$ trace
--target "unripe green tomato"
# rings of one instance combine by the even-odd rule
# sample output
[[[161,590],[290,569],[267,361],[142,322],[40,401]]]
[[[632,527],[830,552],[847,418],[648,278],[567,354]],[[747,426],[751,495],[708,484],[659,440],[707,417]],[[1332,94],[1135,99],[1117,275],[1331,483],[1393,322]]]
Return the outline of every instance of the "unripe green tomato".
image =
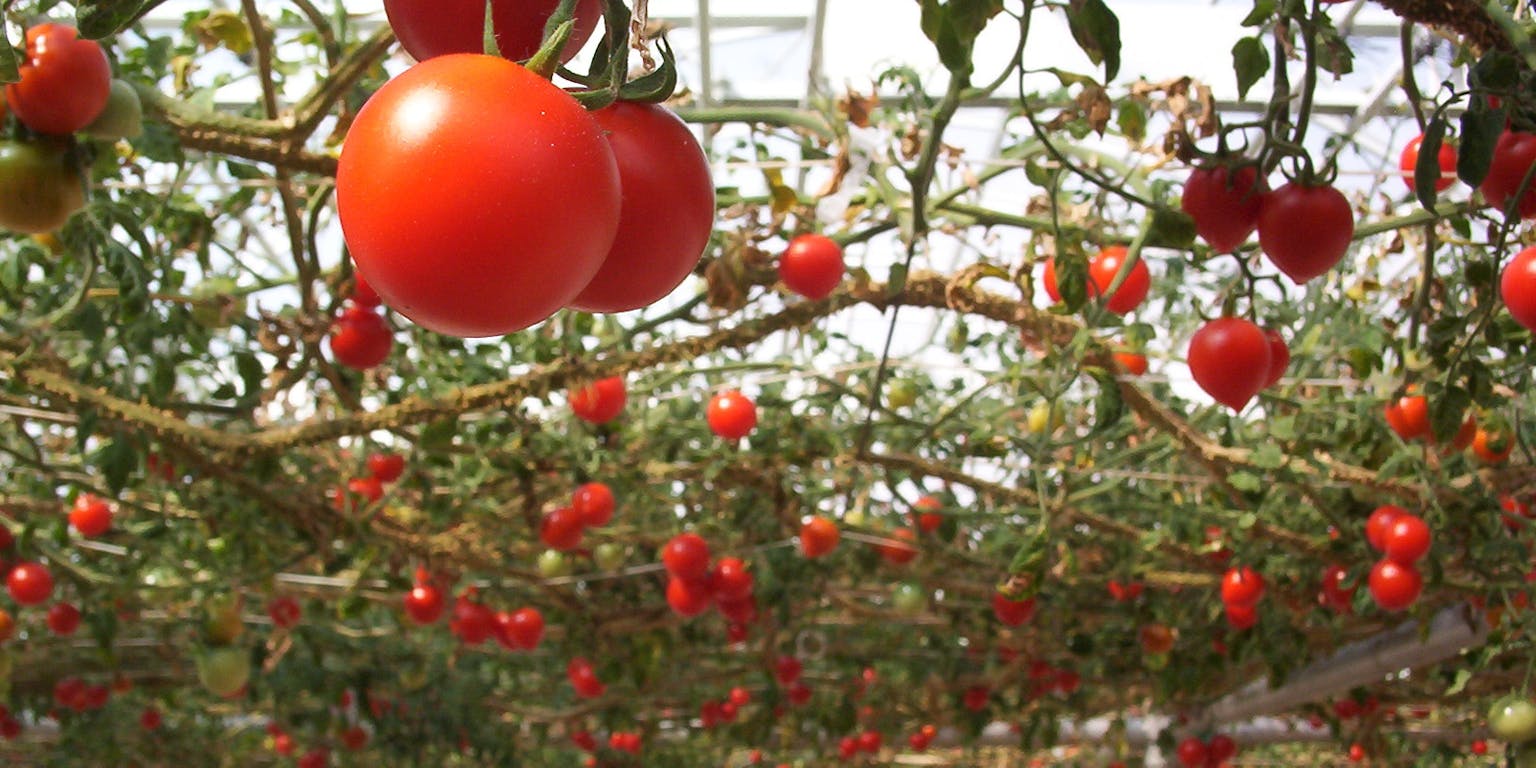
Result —
[[[1487,719],[1490,732],[1497,737],[1514,744],[1520,744],[1536,739],[1536,705],[1527,698],[1513,694],[1496,701],[1490,710]]]
[[[217,696],[226,697],[233,695],[248,683],[251,671],[250,654],[248,649],[237,647],[218,647],[204,650],[194,659],[199,680],[207,690]]]
[[[917,396],[917,388],[914,382],[904,379],[895,379],[888,383],[886,389],[886,401],[887,407],[894,410],[911,406],[915,403]]]
[[[0,228],[30,234],[50,232],[63,226],[72,214],[84,207],[85,197],[79,174],[71,164],[62,145],[44,142],[0,141]]]
[[[205,628],[208,641],[216,645],[230,645],[245,631],[241,614],[241,605],[238,596],[227,594],[221,594],[210,598],[203,604],[206,613]]]
[[[111,83],[107,104],[97,118],[80,132],[94,138],[108,140],[137,138],[143,131],[143,112],[141,100],[133,87],[127,82],[114,79]]]
[[[905,582],[897,585],[892,596],[893,607],[902,614],[913,615],[921,612],[924,608],[927,601],[927,596],[921,587],[915,584]]]
[[[626,554],[623,546],[610,542],[604,542],[593,549],[594,562],[600,570],[613,571],[622,567],[625,561]]]
[[[843,525],[857,527],[865,525],[866,521],[866,516],[864,511],[860,508],[855,508],[845,513],[842,518]]]
[[[537,561],[537,569],[539,574],[546,579],[560,578],[571,574],[571,565],[564,554],[553,549],[542,552]]]

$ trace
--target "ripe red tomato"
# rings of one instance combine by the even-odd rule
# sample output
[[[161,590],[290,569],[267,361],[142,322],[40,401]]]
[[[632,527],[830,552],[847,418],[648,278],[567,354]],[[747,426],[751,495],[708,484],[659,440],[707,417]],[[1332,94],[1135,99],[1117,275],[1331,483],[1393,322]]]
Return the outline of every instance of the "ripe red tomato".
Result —
[[[944,506],[943,502],[935,496],[925,495],[916,500],[913,505],[915,512],[915,522],[920,531],[924,533],[933,533],[941,527],[943,522],[943,515],[936,511],[929,510],[942,510]]]
[[[1118,366],[1131,376],[1139,376],[1145,374],[1148,368],[1148,362],[1145,355],[1137,353],[1115,352],[1113,358]]]
[[[1107,587],[1112,599],[1118,602],[1129,602],[1138,598],[1144,592],[1144,584],[1140,582],[1134,582],[1122,583],[1117,580],[1109,580]]]
[[[876,545],[877,551],[886,562],[898,566],[907,564],[918,556],[919,550],[909,542],[915,540],[916,536],[914,531],[908,528],[898,528],[889,533],[890,541],[881,543]]]
[[[404,49],[418,61],[454,53],[483,53],[485,0],[385,0],[384,6],[388,21]],[[497,46],[503,57],[513,60],[526,60],[541,48],[545,26],[558,5],[558,0],[493,0],[492,14]],[[574,23],[571,35],[559,58],[562,62],[571,60],[591,36],[602,16],[601,0],[578,0],[574,13]]]
[[[368,503],[375,503],[383,498],[383,485],[376,476],[350,478],[347,483],[347,493]]]
[[[1277,384],[1284,375],[1290,362],[1290,354],[1288,346],[1282,336],[1276,331],[1272,329],[1265,329],[1264,334],[1269,343],[1270,355],[1270,365],[1264,388],[1267,389]]]
[[[1500,281],[1500,295],[1511,315],[1518,323],[1532,332],[1536,332],[1536,247],[1530,247],[1522,250],[1513,257],[1503,270]],[[1536,192],[1527,192],[1527,199],[1536,200]],[[1536,150],[1536,136],[1532,136],[1532,147]],[[1536,181],[1531,186],[1536,190]]]
[[[546,514],[542,520],[539,533],[541,541],[547,546],[558,551],[569,551],[578,547],[583,537],[584,527],[582,516],[572,507],[561,507]]]
[[[62,147],[46,143],[31,143],[0,140],[0,227],[17,232],[36,234],[51,232],[62,227],[72,214],[84,207],[85,197],[79,174],[72,166],[68,156]]]
[[[693,617],[702,613],[710,607],[714,599],[713,587],[708,580],[690,580],[673,577],[669,578],[665,593],[667,601],[672,610],[680,616]]]
[[[1447,143],[1441,143],[1437,157],[1440,175],[1434,184],[1435,191],[1442,191],[1452,185],[1456,180],[1457,153],[1454,147]],[[1415,189],[1414,177],[1423,138],[1421,134],[1408,141],[1400,155],[1399,166],[1405,183],[1410,191]]]
[[[444,608],[444,601],[441,591],[431,584],[417,583],[405,596],[404,607],[407,614],[412,621],[419,625],[427,625],[436,622],[442,615]]]
[[[618,102],[591,114],[604,132],[616,162],[623,196],[617,234],[600,270],[570,303],[571,308],[592,312],[619,312],[645,307],[667,296],[692,272],[709,243],[715,217],[715,192],[708,161],[691,130],[671,111],[657,104]]]
[[[512,612],[501,611],[496,613],[495,620],[496,638],[499,643],[510,650],[532,650],[538,647],[544,633],[545,623],[540,611],[531,607],[525,607]]]
[[[74,505],[68,514],[69,524],[83,537],[92,538],[104,535],[111,529],[113,514],[110,507],[106,501],[90,493],[82,493],[76,499]]]
[[[1225,734],[1216,734],[1207,742],[1208,760],[1213,763],[1219,764],[1234,757],[1238,751],[1237,744],[1233,738]]]
[[[1258,392],[1263,389],[1271,371],[1270,341],[1259,327],[1242,318],[1224,317],[1206,323],[1192,336],[1187,355],[1188,365],[1197,384],[1217,401],[1240,412]]]
[[[1368,542],[1372,548],[1378,551],[1385,551],[1387,536],[1393,524],[1398,517],[1409,514],[1407,510],[1399,506],[1389,504],[1380,506],[1373,510],[1366,523],[1366,533]]]
[[[1505,130],[1497,141],[1488,173],[1480,188],[1488,203],[1501,211],[1506,210],[1512,198],[1519,190],[1527,172],[1536,162],[1536,134]],[[1516,205],[1515,215],[1522,219],[1536,218],[1536,183],[1528,186]]]
[[[1207,757],[1207,746],[1199,739],[1192,736],[1184,739],[1178,744],[1176,752],[1180,764],[1186,768],[1204,768]]]
[[[1487,742],[1483,740],[1480,739],[1472,741],[1469,748],[1470,754],[1481,756],[1487,754],[1488,750]]]
[[[599,527],[607,524],[611,521],[615,508],[615,499],[610,487],[601,482],[588,482],[578,487],[573,493],[571,505],[581,519],[583,524],[588,527]]]
[[[1348,576],[1347,571],[1341,566],[1332,564],[1325,567],[1322,578],[1321,588],[1318,597],[1320,604],[1330,608],[1339,613],[1347,613],[1351,608],[1356,587],[1347,584],[1346,580]]]
[[[1013,600],[998,592],[994,592],[991,599],[992,610],[998,621],[1008,626],[1018,626],[1028,622],[1033,616],[1037,607],[1035,598],[1027,598],[1020,600]]]
[[[599,679],[591,663],[583,657],[575,657],[568,663],[567,674],[573,688],[579,697],[586,698],[594,698],[602,695],[607,687]]]
[[[872,754],[878,753],[882,745],[883,740],[881,732],[871,730],[867,730],[860,733],[857,737],[858,747],[860,751]]]
[[[291,735],[285,732],[279,732],[272,735],[274,752],[282,756],[291,756],[295,748],[295,746]]]
[[[754,578],[746,563],[737,557],[722,557],[716,563],[711,575],[711,579],[717,598],[723,603],[732,603],[746,600],[751,597],[754,584]]]
[[[831,552],[837,547],[840,539],[840,532],[835,523],[825,517],[815,516],[803,524],[799,533],[799,540],[803,554],[808,558],[818,558]]]
[[[665,570],[674,578],[691,581],[701,581],[705,579],[709,570],[710,551],[707,543],[700,535],[690,532],[675,535],[663,548],[662,559]]]
[[[583,421],[595,424],[603,424],[613,420],[621,413],[626,403],[626,390],[623,376],[616,376],[602,379],[580,388],[568,391],[567,396],[573,414]]]
[[[803,671],[803,665],[796,657],[784,655],[777,658],[774,663],[773,672],[775,678],[779,685],[788,686],[799,680]]]
[[[1410,607],[1417,599],[1422,591],[1423,585],[1422,576],[1412,565],[1403,565],[1388,559],[1383,559],[1374,565],[1369,575],[1368,584],[1369,590],[1376,604],[1385,611],[1396,612]]]
[[[403,472],[405,465],[405,458],[399,454],[389,453],[371,453],[367,459],[367,465],[372,477],[382,483],[390,483],[399,479]]]
[[[1409,395],[1388,402],[1384,410],[1385,417],[1390,428],[1404,441],[1410,441],[1417,438],[1428,438],[1432,433],[1426,396],[1420,395]]]
[[[145,707],[141,712],[139,720],[140,726],[144,731],[155,731],[162,725],[163,719],[158,710],[153,707]]]
[[[962,703],[965,708],[974,712],[978,712],[986,708],[990,699],[990,688],[984,685],[969,686],[962,694]]]
[[[362,750],[366,745],[369,739],[367,731],[359,726],[354,725],[344,729],[341,735],[341,740],[343,744],[348,750],[355,751]]]
[[[1501,464],[1509,458],[1515,446],[1515,441],[1513,437],[1500,431],[1492,431],[1479,427],[1476,431],[1472,446],[1474,454],[1482,461],[1489,464]]]
[[[1383,551],[1388,559],[1405,566],[1412,565],[1425,555],[1430,548],[1432,536],[1428,525],[1419,517],[1410,513],[1397,515],[1382,537]]]
[[[449,624],[450,632],[466,645],[479,645],[490,639],[496,631],[495,614],[486,606],[465,595],[461,595],[455,602]]]
[[[280,595],[271,599],[267,606],[267,612],[275,626],[284,629],[290,629],[297,626],[302,617],[302,607],[296,599],[287,595]]]
[[[382,300],[373,289],[360,274],[354,272],[352,278],[353,282],[351,292],[349,297],[354,305],[366,308],[376,308],[382,304]]]
[[[1136,309],[1144,300],[1150,289],[1150,275],[1144,260],[1138,259],[1123,283],[1107,301],[1106,308],[1115,314],[1124,315]],[[1088,270],[1089,296],[1096,299],[1106,293],[1128,255],[1126,247],[1116,245],[1105,248],[1090,260]],[[1053,301],[1061,301],[1055,275],[1054,259],[1047,261],[1043,278],[1045,290]]]
[[[719,437],[729,440],[739,440],[752,432],[757,422],[757,410],[754,402],[739,391],[732,390],[716,394],[708,405],[706,413],[707,422],[711,430]]]
[[[619,175],[613,156],[595,119],[568,94],[515,63],[484,55],[456,54],[426,60],[385,84],[358,112],[341,153],[336,178],[337,209],[345,238],[359,271],[390,307],[430,330],[462,337],[501,336],[537,324],[571,301],[596,274],[613,243],[620,212]]]
[[[1254,626],[1258,620],[1257,605],[1245,605],[1225,604],[1225,616],[1229,626],[1237,631],[1245,630]]]
[[[1256,165],[1229,166],[1215,165],[1193,170],[1185,184],[1181,205],[1183,209],[1194,221],[1197,234],[1219,253],[1230,253],[1241,245],[1257,228],[1263,197],[1268,191],[1267,182],[1259,176]]]
[[[111,84],[111,66],[101,46],[96,41],[79,39],[73,27],[45,22],[26,31],[26,49],[20,65],[20,81],[6,85],[5,94],[8,105],[22,123],[38,133],[63,135],[73,133],[91,124],[107,105]]]
[[[1261,248],[1270,261],[1293,282],[1300,285],[1329,271],[1344,257],[1353,238],[1354,214],[1347,198],[1332,186],[1310,186],[1291,182],[1265,195],[1257,228]]]
[[[1221,587],[1221,599],[1227,606],[1255,606],[1263,596],[1265,589],[1265,582],[1262,576],[1247,565],[1229,569],[1224,576]]]
[[[330,762],[329,750],[324,747],[314,747],[304,753],[296,762],[297,768],[326,768]]]
[[[779,261],[779,277],[791,291],[812,300],[821,300],[832,294],[844,279],[845,267],[842,248],[834,240],[819,234],[802,234],[792,239]]]
[[[46,621],[51,631],[60,636],[68,636],[73,634],[78,628],[81,622],[81,614],[75,606],[66,602],[59,602],[50,607],[46,616]]]
[[[44,602],[51,596],[53,588],[53,579],[49,570],[38,562],[22,562],[12,568],[7,578],[7,588],[12,599],[19,605],[37,605]]]
[[[332,353],[337,363],[358,370],[368,370],[387,360],[393,345],[393,335],[381,314],[375,310],[354,306],[344,310],[334,323],[328,338]]]
[[[745,634],[745,627],[755,623],[758,618],[758,606],[755,596],[750,594],[740,598],[731,598],[722,596],[717,593],[717,607],[722,616],[734,625],[740,625],[743,629],[742,634],[744,640]]]

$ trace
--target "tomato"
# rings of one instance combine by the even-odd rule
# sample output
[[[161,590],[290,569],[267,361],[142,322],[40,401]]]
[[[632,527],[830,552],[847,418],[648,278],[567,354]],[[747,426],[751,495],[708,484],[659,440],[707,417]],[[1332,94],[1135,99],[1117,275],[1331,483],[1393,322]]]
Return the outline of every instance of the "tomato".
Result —
[[[382,300],[379,296],[361,275],[355,272],[352,276],[352,286],[349,298],[354,305],[366,308],[376,308],[382,305]]]
[[[908,735],[908,746],[915,752],[924,752],[928,749],[931,740],[919,731]]]
[[[1479,739],[1471,742],[1469,746],[1469,751],[1474,755],[1486,755],[1488,750],[1487,742],[1483,740]]]
[[[709,568],[710,552],[707,542],[697,534],[688,532],[674,536],[664,547],[661,555],[664,567],[668,574],[677,579],[693,581],[700,581],[706,578]]]
[[[835,523],[824,517],[816,516],[811,518],[802,525],[799,534],[799,540],[803,554],[808,558],[817,558],[832,552],[838,545],[840,538],[840,532]]]
[[[584,698],[593,698],[601,696],[607,687],[599,680],[593,667],[589,661],[582,657],[575,657],[567,665],[567,676],[578,696]]]
[[[359,726],[354,725],[347,728],[343,731],[340,738],[343,744],[348,750],[355,751],[359,751],[365,748],[369,738],[367,731]]]
[[[1488,714],[1487,720],[1490,731],[1494,736],[1514,744],[1522,744],[1536,739],[1536,706],[1529,698],[1516,694],[1511,694],[1494,702]]]
[[[1377,605],[1384,610],[1394,612],[1406,609],[1416,601],[1422,591],[1423,585],[1422,578],[1417,569],[1410,565],[1403,565],[1388,559],[1383,559],[1374,565],[1369,575],[1368,584],[1369,590]]]
[[[990,687],[983,685],[969,686],[962,694],[962,703],[965,708],[974,712],[980,712],[988,706],[990,698]]]
[[[102,536],[111,529],[113,514],[110,507],[106,501],[92,494],[82,493],[77,498],[68,515],[69,524],[83,537],[90,538]]]
[[[1261,249],[1271,262],[1294,283],[1300,285],[1327,272],[1342,260],[1353,238],[1354,214],[1348,199],[1331,185],[1311,186],[1291,182],[1266,195],[1260,213],[1258,232]]]
[[[1536,247],[1528,247],[1517,253],[1506,266],[1502,273],[1500,281],[1500,295],[1511,315],[1518,323],[1529,330],[1536,332]],[[1536,199],[1536,193],[1527,193],[1527,199]],[[1536,149],[1536,136],[1532,136],[1532,146]],[[1531,187],[1536,188],[1535,180]]]
[[[571,308],[592,312],[619,312],[645,307],[667,296],[692,272],[709,243],[715,216],[715,191],[707,158],[691,131],[671,110],[656,104],[617,102],[591,114],[604,132],[617,165],[622,195],[617,234],[600,270],[570,303]]]
[[[1367,758],[1368,754],[1363,745],[1356,743],[1352,743],[1349,747],[1347,753],[1348,759],[1352,762],[1362,762]]]
[[[1199,739],[1192,736],[1184,739],[1177,746],[1176,754],[1180,764],[1186,768],[1204,768],[1207,757],[1207,746]]]
[[[803,664],[793,656],[779,656],[775,661],[773,667],[773,675],[780,686],[788,686],[800,679],[803,669]]]
[[[1196,232],[1218,253],[1228,253],[1237,249],[1255,230],[1258,224],[1262,201],[1269,188],[1254,165],[1231,166],[1225,165],[1213,165],[1193,170],[1186,181],[1181,202],[1182,210],[1194,220]]]
[[[22,123],[37,133],[63,135],[75,132],[92,123],[107,105],[111,87],[111,65],[98,42],[78,38],[74,27],[44,22],[26,31],[26,49],[20,65],[20,81],[6,85],[5,94],[8,105]]]
[[[623,546],[613,542],[605,542],[596,546],[592,552],[594,563],[600,570],[613,571],[623,566],[627,555]]]
[[[1330,608],[1339,613],[1347,613],[1351,608],[1356,587],[1347,583],[1348,572],[1341,566],[1332,564],[1325,567],[1322,578],[1321,588],[1318,597],[1319,603]]]
[[[0,227],[17,232],[32,234],[47,233],[61,228],[72,214],[84,207],[85,197],[79,174],[72,166],[66,152],[61,148],[43,144],[14,141],[0,141]]]
[[[1383,551],[1387,558],[1401,565],[1412,565],[1426,554],[1430,548],[1432,535],[1426,523],[1415,514],[1402,514],[1395,517],[1382,537]]]
[[[496,639],[503,646],[512,650],[533,650],[537,648],[544,634],[545,622],[540,611],[531,607],[525,607],[509,613],[505,611],[498,612],[495,617]]]
[[[1447,143],[1441,143],[1437,157],[1440,175],[1434,183],[1435,191],[1442,191],[1452,185],[1456,180],[1457,153],[1454,147]],[[1399,159],[1399,166],[1405,183],[1411,192],[1415,189],[1415,172],[1424,135],[1420,134],[1409,141],[1404,147]]]
[[[779,262],[779,277],[791,291],[812,300],[821,300],[832,294],[842,282],[845,271],[843,250],[834,240],[819,234],[803,234],[791,239]]]
[[[1519,190],[1529,169],[1536,164],[1536,134],[1505,130],[1496,142],[1490,167],[1480,189],[1488,203],[1502,212],[1508,208],[1512,198]],[[1516,204],[1514,214],[1521,219],[1536,218],[1536,182],[1526,188]]]
[[[873,754],[879,752],[883,742],[882,735],[877,731],[871,730],[867,730],[857,735],[857,742],[860,751]]]
[[[1380,506],[1373,510],[1366,523],[1366,534],[1369,545],[1378,551],[1385,551],[1388,532],[1397,518],[1409,514],[1407,510],[1399,506],[1389,504]]]
[[[534,325],[571,302],[595,275],[614,242],[621,202],[618,169],[598,123],[570,95],[519,65],[494,57],[461,53],[426,60],[385,84],[358,112],[341,152],[336,179],[337,214],[357,269],[390,307],[431,331],[463,337],[501,336]]]
[[[941,527],[943,522],[943,515],[936,511],[930,510],[942,510],[945,504],[935,496],[925,495],[917,499],[913,505],[915,513],[915,522],[920,531],[924,533],[933,533]]]
[[[139,723],[142,730],[149,731],[154,731],[159,729],[163,721],[162,715],[153,707],[146,707],[140,712]]]
[[[1154,623],[1141,626],[1138,632],[1138,639],[1145,653],[1154,655],[1168,653],[1174,645],[1176,640],[1176,634],[1172,629],[1162,624]]]
[[[1256,605],[1246,605],[1226,604],[1224,610],[1226,619],[1230,627],[1240,631],[1253,627],[1258,622],[1258,614]]]
[[[388,21],[404,49],[418,61],[454,53],[483,53],[485,0],[385,0],[384,6]],[[521,60],[529,58],[541,47],[545,26],[559,4],[559,0],[492,0],[493,25],[499,51],[506,59]],[[563,62],[573,58],[592,34],[602,16],[601,0],[578,0],[573,17],[574,23],[571,35],[559,58]]]
[[[1133,377],[1145,374],[1148,368],[1148,362],[1145,355],[1137,353],[1115,352],[1113,358],[1117,366]]]
[[[404,608],[409,618],[418,625],[427,625],[436,622],[442,615],[444,608],[444,600],[440,590],[431,584],[418,583],[405,595]]]
[[[53,588],[53,579],[49,570],[38,562],[22,562],[12,568],[7,578],[7,588],[12,599],[19,605],[37,605],[43,603],[51,596]]]
[[[206,649],[195,657],[195,663],[198,679],[209,692],[220,697],[231,697],[243,689],[249,681],[251,670],[250,651],[239,647],[227,646]]]
[[[381,314],[375,310],[354,306],[343,311],[333,325],[328,339],[335,362],[357,370],[366,370],[376,367],[387,359],[393,346],[393,335]]]
[[[909,407],[915,403],[918,395],[917,386],[912,380],[905,378],[897,378],[889,381],[886,386],[885,398],[886,406],[893,410]]]
[[[347,483],[347,493],[368,503],[375,503],[382,499],[384,493],[382,483],[376,476],[350,478]]]
[[[888,563],[899,566],[909,563],[918,556],[919,552],[917,548],[910,543],[916,538],[915,532],[908,528],[898,528],[890,532],[888,537],[890,541],[877,544],[876,548],[882,558]]]
[[[13,617],[10,612],[0,608],[0,643],[13,638],[15,631],[15,622]]]
[[[583,421],[595,424],[602,424],[612,421],[621,413],[626,403],[626,389],[623,377],[616,376],[602,379],[580,388],[568,391],[567,396],[573,414]]]
[[[746,563],[739,558],[733,557],[723,557],[717,561],[712,572],[712,582],[718,599],[723,602],[740,601],[751,597],[754,584],[754,578]]]
[[[1258,392],[1263,389],[1270,373],[1271,356],[1269,340],[1258,326],[1242,318],[1226,317],[1207,322],[1192,336],[1187,355],[1188,365],[1197,384],[1217,401],[1236,411],[1241,411]]]
[[[1389,427],[1403,440],[1410,441],[1417,438],[1430,436],[1432,432],[1429,416],[1427,397],[1420,395],[1408,395],[1389,402],[1384,409],[1385,417]]]
[[[738,440],[745,437],[753,431],[757,422],[757,410],[754,402],[739,391],[733,390],[715,394],[707,406],[706,419],[711,430],[719,437],[729,440]]]
[[[270,600],[267,606],[267,612],[276,627],[283,629],[290,629],[298,625],[302,617],[302,607],[295,598],[285,595],[280,595]]]
[[[399,454],[389,453],[371,453],[366,460],[369,471],[373,478],[382,483],[391,483],[399,479],[404,470],[405,458]]]
[[[329,750],[324,747],[314,747],[304,753],[296,762],[296,768],[324,768],[329,765],[330,761]]]
[[[667,601],[672,610],[680,616],[693,617],[702,613],[710,607],[714,598],[714,593],[708,580],[690,580],[673,577],[669,579],[665,592]]]
[[[856,737],[850,736],[845,736],[840,739],[837,748],[839,759],[845,762],[851,761],[858,754],[858,743]]]
[[[598,527],[606,525],[611,521],[615,508],[615,499],[610,487],[601,482],[589,482],[580,486],[573,492],[571,505],[580,517],[586,527]]]
[[[141,135],[143,130],[143,109],[139,95],[132,85],[124,81],[115,79],[110,82],[108,99],[103,109],[90,124],[81,129],[81,133],[101,140],[133,139]]]
[[[1105,306],[1111,312],[1121,315],[1131,312],[1143,302],[1150,289],[1150,275],[1144,260],[1138,259],[1125,280],[1108,300]],[[1129,253],[1124,246],[1108,246],[1090,260],[1088,267],[1089,295],[1095,299],[1108,291]],[[1045,290],[1053,301],[1061,301],[1055,275],[1054,259],[1047,262],[1043,278]]]
[[[1227,606],[1240,606],[1249,607],[1257,605],[1265,592],[1265,579],[1248,565],[1229,569],[1224,575],[1221,586],[1221,599]]]
[[[291,756],[295,748],[291,734],[284,732],[279,732],[273,735],[273,750],[280,755],[285,756]]]
[[[544,579],[553,579],[568,576],[572,571],[570,562],[560,550],[550,549],[541,553],[536,563],[537,570]]]
[[[78,628],[81,622],[81,614],[75,606],[66,602],[59,602],[50,607],[46,616],[46,622],[52,632],[60,636],[68,636],[73,634]]]
[[[733,598],[717,595],[717,607],[722,616],[734,624],[745,626],[756,623],[758,616],[758,605],[754,595],[748,594],[739,598]]]
[[[1012,599],[998,592],[994,592],[991,598],[991,605],[994,616],[999,622],[1007,626],[1019,626],[1029,621],[1035,613],[1037,605],[1035,598],[1027,598],[1019,600]]]
[[[1263,388],[1267,389],[1276,385],[1284,375],[1290,362],[1290,354],[1288,346],[1282,336],[1276,331],[1272,329],[1265,329],[1264,334],[1269,343],[1270,357],[1270,363],[1267,377]]]
[[[1217,734],[1212,736],[1207,745],[1208,761],[1219,764],[1230,759],[1238,753],[1238,746],[1233,738],[1225,734]]]
[[[539,533],[541,541],[550,548],[561,551],[569,551],[578,547],[583,537],[584,529],[582,516],[572,507],[561,507],[546,514],[542,520]]]
[[[1122,583],[1117,580],[1109,580],[1107,588],[1112,598],[1117,602],[1130,602],[1138,598],[1144,592],[1144,584],[1137,582]]]
[[[1472,445],[1473,452],[1482,462],[1490,464],[1500,464],[1506,461],[1513,451],[1515,444],[1513,436],[1497,431],[1492,431],[1482,428],[1477,428]]]
[[[495,614],[489,608],[465,595],[461,595],[455,602],[449,624],[450,632],[463,643],[470,646],[479,645],[490,639],[496,630]]]
[[[918,583],[904,582],[896,585],[891,594],[891,605],[896,612],[909,616],[921,613],[926,607],[928,600],[928,593]]]

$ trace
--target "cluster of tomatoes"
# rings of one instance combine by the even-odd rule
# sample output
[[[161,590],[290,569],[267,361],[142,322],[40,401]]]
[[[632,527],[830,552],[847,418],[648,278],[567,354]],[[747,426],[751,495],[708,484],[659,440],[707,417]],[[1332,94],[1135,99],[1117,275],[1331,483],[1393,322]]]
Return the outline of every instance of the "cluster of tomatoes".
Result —
[[[666,599],[672,610],[680,616],[689,617],[698,616],[713,605],[730,623],[745,626],[755,623],[758,609],[753,592],[754,578],[744,561],[736,557],[721,557],[712,564],[708,543],[698,534],[686,532],[675,536],[664,545],[661,552],[662,565],[668,576]]]
[[[480,601],[474,587],[468,587],[456,598],[449,622],[450,632],[465,645],[478,645],[492,639],[507,650],[528,651],[538,648],[544,634],[545,624],[541,611],[532,607],[523,607],[513,611],[502,610],[494,611]],[[434,624],[443,616],[446,607],[444,594],[425,569],[417,569],[414,586],[404,595],[403,606],[406,616],[414,623],[421,626]]]
[[[583,484],[573,491],[570,504],[556,509],[544,515],[540,524],[539,537],[545,545],[557,551],[570,551],[580,547],[586,527],[602,527],[611,521],[616,505],[615,498],[610,488],[604,483],[595,481]]]
[[[1221,583],[1220,593],[1229,627],[1239,630],[1247,629],[1257,624],[1258,614],[1258,606],[1266,590],[1266,584],[1263,576],[1247,565],[1227,569]]]
[[[1237,754],[1238,746],[1232,738],[1225,734],[1216,734],[1207,741],[1191,736],[1181,741],[1176,748],[1177,759],[1183,768],[1217,768],[1225,764]]]
[[[332,325],[328,339],[334,359],[339,364],[358,370],[366,370],[376,367],[387,359],[393,347],[393,335],[381,311],[382,300],[361,276],[356,276],[351,295]]]
[[[1428,552],[1432,542],[1432,534],[1427,524],[1419,517],[1396,505],[1384,505],[1375,509],[1367,520],[1365,530],[1368,542],[1372,548],[1385,556],[1371,568],[1368,580],[1369,591],[1377,605],[1384,610],[1394,612],[1404,610],[1416,602],[1423,588],[1423,580],[1415,564]]]
[[[343,487],[336,489],[332,498],[333,506],[341,511],[352,511],[355,505],[376,503],[383,498],[386,485],[395,482],[402,476],[405,466],[405,458],[399,454],[384,452],[370,453],[366,460],[368,474],[350,478]]]
[[[1196,168],[1186,180],[1181,205],[1194,222],[1196,231],[1217,253],[1233,252],[1257,231],[1262,252],[1276,268],[1299,286],[1331,270],[1345,256],[1354,233],[1354,213],[1346,197],[1331,185],[1297,179],[1271,191],[1255,166],[1218,163]]]

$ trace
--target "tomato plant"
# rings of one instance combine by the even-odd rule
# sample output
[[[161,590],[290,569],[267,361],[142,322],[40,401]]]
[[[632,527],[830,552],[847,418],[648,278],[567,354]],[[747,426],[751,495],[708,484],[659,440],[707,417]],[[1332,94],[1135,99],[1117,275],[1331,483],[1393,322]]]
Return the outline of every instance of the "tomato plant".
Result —
[[[1194,169],[1186,179],[1181,200],[1182,210],[1193,219],[1197,234],[1219,253],[1232,252],[1254,233],[1258,225],[1262,201],[1268,191],[1267,182],[1259,175],[1255,164],[1240,165],[1214,164]]]
[[[5,87],[6,102],[21,122],[38,133],[59,135],[70,134],[91,124],[107,105],[111,88],[111,65],[100,45],[92,40],[79,39],[75,28],[53,23],[42,23],[27,29],[25,55],[20,66],[20,80]]]
[[[834,240],[819,234],[802,234],[791,239],[779,260],[778,271],[780,280],[792,291],[811,300],[821,300],[830,295],[842,282],[845,270],[843,250]]]
[[[1257,227],[1261,249],[1270,261],[1295,284],[1303,284],[1329,271],[1342,260],[1353,238],[1355,217],[1348,199],[1334,187],[1291,182],[1265,194]]]
[[[385,0],[384,7],[390,25],[405,50],[418,61],[455,53],[483,53],[486,4],[485,0]],[[540,48],[546,24],[559,4],[558,0],[495,0],[490,4],[497,48],[506,59],[526,60]],[[570,61],[593,33],[602,15],[601,0],[578,0],[574,10],[572,34],[560,56],[561,61]]]

